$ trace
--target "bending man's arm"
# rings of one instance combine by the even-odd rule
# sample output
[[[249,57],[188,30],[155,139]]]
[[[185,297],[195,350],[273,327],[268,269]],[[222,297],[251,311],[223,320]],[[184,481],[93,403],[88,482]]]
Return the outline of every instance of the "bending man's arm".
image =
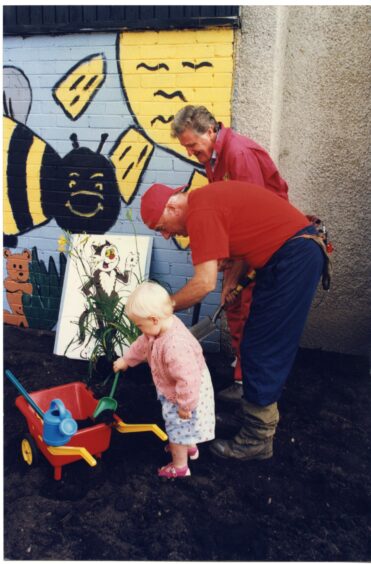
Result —
[[[182,288],[177,292],[171,296],[174,304],[174,311],[185,309],[203,300],[203,299],[208,293],[216,288],[217,282],[218,264],[216,259],[199,264],[194,267],[195,272],[191,280]]]

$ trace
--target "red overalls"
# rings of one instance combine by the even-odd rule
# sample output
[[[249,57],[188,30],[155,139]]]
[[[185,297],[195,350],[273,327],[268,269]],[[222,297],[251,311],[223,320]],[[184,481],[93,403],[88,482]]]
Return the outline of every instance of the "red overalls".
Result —
[[[240,180],[259,185],[288,200],[288,185],[280,175],[274,163],[268,153],[260,146],[252,140],[235,132],[230,128],[226,128],[220,123],[220,127],[211,160],[205,166],[206,171],[209,182],[224,180]],[[240,360],[240,346],[245,322],[249,314],[254,283],[246,287],[226,311],[227,319],[232,339],[232,347],[236,355],[237,359],[234,375],[234,380],[242,380]]]

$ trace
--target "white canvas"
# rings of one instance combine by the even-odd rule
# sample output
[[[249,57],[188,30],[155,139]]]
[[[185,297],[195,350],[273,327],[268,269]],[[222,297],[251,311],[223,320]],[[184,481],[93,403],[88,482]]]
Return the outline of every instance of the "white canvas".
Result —
[[[78,333],[78,320],[85,309],[87,297],[97,291],[97,286],[108,295],[116,292],[124,303],[140,281],[148,279],[150,264],[153,238],[149,236],[112,235],[92,235],[81,234],[72,236],[72,247],[81,251],[83,262],[68,256],[55,339],[54,353],[76,359],[89,359],[94,346],[94,341],[80,343],[75,342],[69,346],[72,340],[77,341]],[[102,251],[109,254],[107,260],[101,256]],[[123,354],[120,350],[116,354]]]

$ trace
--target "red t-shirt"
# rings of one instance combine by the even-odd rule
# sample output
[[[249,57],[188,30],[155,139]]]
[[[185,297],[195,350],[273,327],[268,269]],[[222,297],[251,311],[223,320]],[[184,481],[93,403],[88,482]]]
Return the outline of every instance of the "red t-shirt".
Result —
[[[193,264],[195,265],[211,260],[217,260],[226,258],[243,259],[253,268],[261,268],[280,247],[297,232],[310,224],[305,216],[287,201],[267,190],[262,190],[260,186],[239,181],[222,181],[212,183],[198,190],[192,191],[189,195],[189,207],[186,219],[187,232],[190,238],[190,243]]]

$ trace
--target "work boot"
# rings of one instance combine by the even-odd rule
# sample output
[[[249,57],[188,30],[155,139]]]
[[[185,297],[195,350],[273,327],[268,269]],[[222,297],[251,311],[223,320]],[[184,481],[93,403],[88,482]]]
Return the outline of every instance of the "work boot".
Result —
[[[245,445],[241,445],[233,440],[216,439],[211,443],[210,448],[211,452],[221,458],[230,459],[234,459],[243,461],[252,460],[259,460],[268,459],[273,456],[273,437],[255,444]]]
[[[238,403],[241,401],[243,394],[243,387],[242,382],[235,381],[232,385],[224,389],[217,394],[217,399],[227,402],[234,403]]]
[[[259,460],[271,458],[273,455],[273,438],[279,419],[279,415],[277,407],[277,402],[263,407],[241,399],[241,407],[243,414],[243,423],[241,429],[232,440],[215,439],[211,444],[210,449],[212,453],[222,458],[227,458],[245,461],[250,460]]]

